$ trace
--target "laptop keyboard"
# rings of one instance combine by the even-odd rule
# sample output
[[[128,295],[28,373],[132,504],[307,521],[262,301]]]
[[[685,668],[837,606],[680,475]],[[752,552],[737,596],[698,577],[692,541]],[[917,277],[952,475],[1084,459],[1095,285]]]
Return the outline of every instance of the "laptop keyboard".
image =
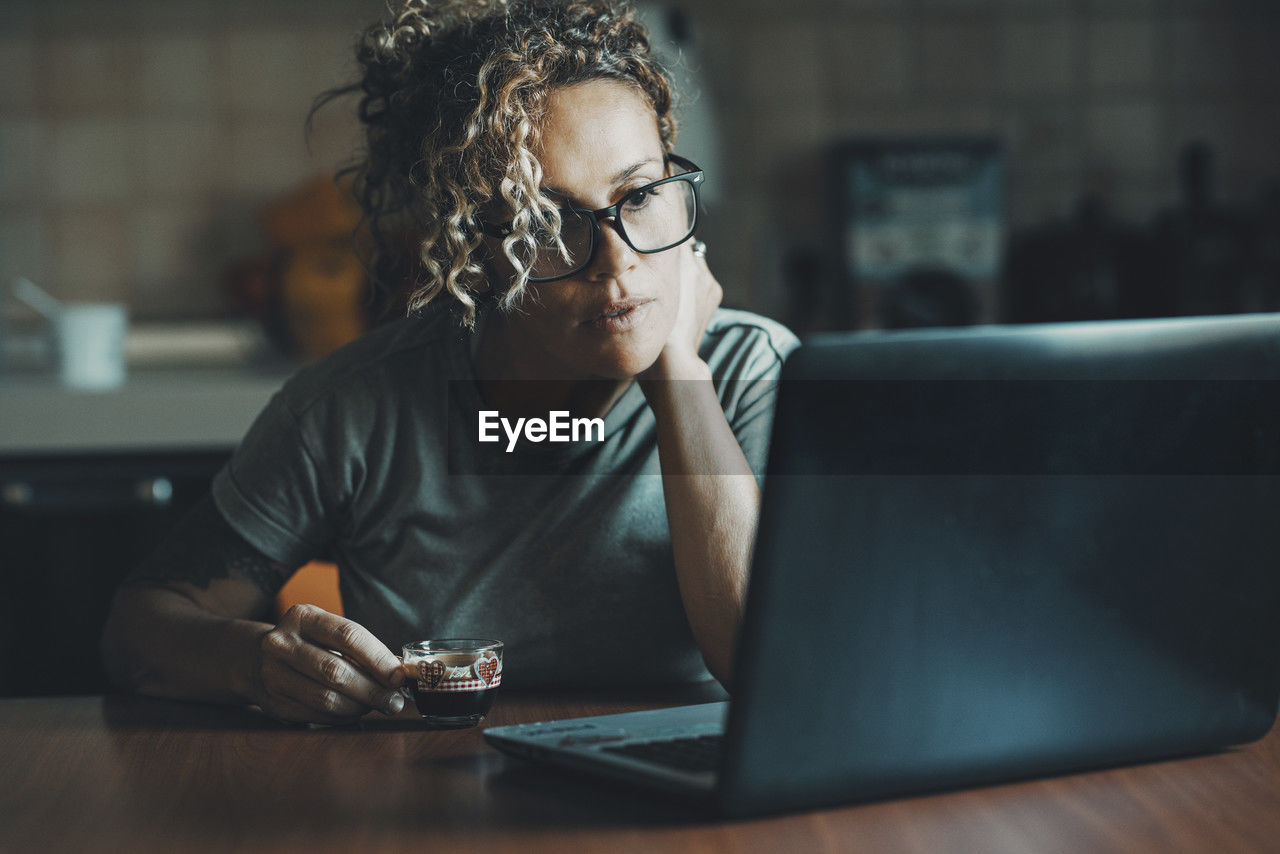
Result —
[[[688,772],[716,772],[719,768],[723,745],[723,735],[705,735],[703,736],[652,741],[604,748],[604,751]]]

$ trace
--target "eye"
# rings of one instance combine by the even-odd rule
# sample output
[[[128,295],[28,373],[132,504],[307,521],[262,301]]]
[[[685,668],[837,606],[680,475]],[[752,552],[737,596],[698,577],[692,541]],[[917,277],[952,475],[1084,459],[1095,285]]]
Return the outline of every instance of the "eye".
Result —
[[[661,187],[648,186],[636,190],[629,193],[625,198],[623,203],[626,209],[633,211],[641,210],[648,204],[650,200],[660,194]]]

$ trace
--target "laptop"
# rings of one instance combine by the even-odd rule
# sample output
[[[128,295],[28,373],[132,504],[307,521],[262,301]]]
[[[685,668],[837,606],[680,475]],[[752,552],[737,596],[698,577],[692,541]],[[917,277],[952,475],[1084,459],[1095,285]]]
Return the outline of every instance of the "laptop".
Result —
[[[728,702],[488,728],[484,738],[509,754],[704,800],[727,816],[785,811],[1211,751],[1261,738],[1273,725],[1280,693],[1280,314],[831,335],[807,341],[784,363],[747,601]]]

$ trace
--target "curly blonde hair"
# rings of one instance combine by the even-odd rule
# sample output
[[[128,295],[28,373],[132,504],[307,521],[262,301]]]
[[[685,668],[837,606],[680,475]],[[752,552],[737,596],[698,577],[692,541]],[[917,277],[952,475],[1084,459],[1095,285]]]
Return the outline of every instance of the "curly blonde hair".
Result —
[[[637,88],[653,108],[664,153],[670,152],[677,133],[669,75],[650,53],[649,36],[626,0],[401,0],[391,19],[367,28],[356,53],[364,74],[359,82],[322,94],[312,112],[342,94],[361,93],[358,114],[366,129],[367,148],[362,159],[339,174],[350,177],[372,242],[367,265],[376,286],[394,288],[405,280],[412,287],[407,308],[412,314],[443,295],[455,301],[462,325],[474,326],[478,298],[490,285],[480,228],[484,210],[499,206],[512,216],[512,233],[503,239],[503,253],[516,270],[516,281],[495,296],[503,308],[514,308],[527,290],[528,268],[521,260],[536,256],[535,231],[559,232],[559,214],[540,192],[542,170],[535,156],[550,93],[557,88],[597,79],[617,80]]]

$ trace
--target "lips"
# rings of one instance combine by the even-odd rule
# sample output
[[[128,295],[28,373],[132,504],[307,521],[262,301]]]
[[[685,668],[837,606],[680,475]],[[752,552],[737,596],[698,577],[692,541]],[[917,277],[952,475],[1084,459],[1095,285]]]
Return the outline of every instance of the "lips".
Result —
[[[648,311],[648,306],[653,300],[649,298],[632,297],[626,299],[612,301],[601,307],[598,312],[583,322],[584,325],[606,332],[622,332],[635,326]]]

